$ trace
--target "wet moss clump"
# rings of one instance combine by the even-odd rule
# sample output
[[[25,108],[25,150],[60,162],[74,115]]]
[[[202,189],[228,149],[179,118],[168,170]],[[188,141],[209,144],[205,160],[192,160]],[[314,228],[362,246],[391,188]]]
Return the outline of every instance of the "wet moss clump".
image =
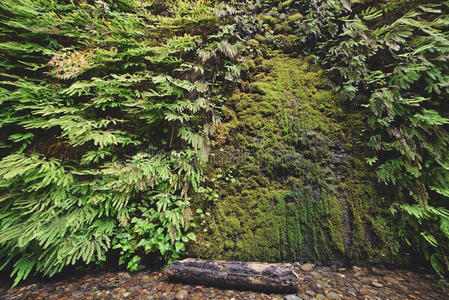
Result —
[[[365,262],[394,262],[399,247],[398,240],[392,233],[389,215],[386,211],[389,202],[380,194],[373,171],[359,158],[365,149],[361,143],[362,114],[344,107],[337,96],[329,88],[322,70],[307,57],[291,57],[279,51],[273,51],[268,58],[258,57],[247,61],[249,77],[242,90],[235,91],[226,101],[225,120],[220,126],[215,136],[207,173],[209,191],[197,196],[196,206],[209,211],[211,215],[201,220],[205,225],[198,234],[198,242],[190,247],[190,254],[204,258],[269,261],[311,261],[324,263]]]

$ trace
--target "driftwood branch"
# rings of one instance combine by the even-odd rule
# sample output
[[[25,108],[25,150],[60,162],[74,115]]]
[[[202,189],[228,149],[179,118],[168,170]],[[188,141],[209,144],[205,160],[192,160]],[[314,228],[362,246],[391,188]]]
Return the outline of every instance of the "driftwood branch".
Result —
[[[185,259],[185,260],[173,262],[164,271],[170,280],[196,284],[210,285],[224,288],[254,290],[258,291],[286,293],[296,293],[298,290],[299,279],[297,274],[295,273],[291,264],[269,263],[216,261],[196,259]]]

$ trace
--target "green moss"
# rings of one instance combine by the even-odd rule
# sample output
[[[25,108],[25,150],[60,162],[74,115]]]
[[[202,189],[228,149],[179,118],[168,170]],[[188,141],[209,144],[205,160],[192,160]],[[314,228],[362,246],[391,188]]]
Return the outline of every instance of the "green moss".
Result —
[[[288,6],[294,1],[292,0],[288,0],[284,1],[279,4],[279,8],[289,7]]]
[[[256,34],[254,38],[256,40],[260,42],[265,42],[266,40],[266,39],[263,35],[257,34]]]
[[[278,34],[273,37],[273,43],[279,48],[285,49],[286,52],[294,52],[299,46],[298,44],[299,40],[298,36],[294,35],[293,35]],[[288,32],[288,30],[280,30],[280,32]]]
[[[324,197],[328,197],[329,205],[329,218],[328,223],[331,240],[335,244],[339,251],[343,253],[345,252],[344,238],[345,234],[343,224],[342,206],[339,200],[334,196],[325,195]]]
[[[274,26],[274,29],[275,33],[288,33],[293,31],[293,30],[287,21],[285,22],[279,23]]]
[[[304,16],[303,15],[299,13],[295,13],[295,14],[288,16],[287,19],[289,22],[296,22],[304,18]]]
[[[206,232],[198,232],[198,243],[190,247],[191,255],[209,258],[272,261],[287,261],[308,260],[327,263],[348,261],[361,262],[390,262],[398,247],[396,240],[388,230],[390,223],[381,204],[383,200],[376,188],[374,174],[358,157],[362,151],[358,143],[363,125],[362,113],[344,109],[338,98],[328,87],[322,70],[307,58],[292,58],[278,51],[272,51],[272,59],[256,58],[246,65],[252,70],[248,92],[237,91],[227,99],[227,120],[220,125],[215,136],[216,145],[211,154],[211,160],[206,174],[207,178],[220,178],[208,184],[219,193],[219,201],[205,201],[200,195],[196,200],[196,205],[209,209],[213,215],[206,220]]]
[[[259,15],[261,16],[256,17],[260,20],[265,23],[270,24],[268,25],[273,25],[279,22],[278,19],[270,15]]]
[[[279,221],[279,217],[272,214],[272,202],[276,202],[284,191],[274,190],[261,187],[255,182],[247,182],[246,184],[253,187],[253,189],[240,192],[241,196],[234,196],[232,191],[226,198],[226,201],[219,201],[214,209],[214,219],[209,222],[208,227],[208,233],[204,234],[202,239],[197,245],[197,251],[204,256],[222,259],[261,260],[278,261],[282,259],[279,252],[279,231],[276,225]],[[206,243],[211,240],[211,244]],[[276,244],[275,248],[271,247]]]

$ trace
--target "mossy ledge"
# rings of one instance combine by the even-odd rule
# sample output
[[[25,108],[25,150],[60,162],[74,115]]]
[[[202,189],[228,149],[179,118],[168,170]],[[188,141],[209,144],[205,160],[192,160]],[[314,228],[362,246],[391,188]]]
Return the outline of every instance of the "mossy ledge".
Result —
[[[344,108],[340,100],[328,87],[323,71],[307,57],[292,57],[275,50],[267,60],[261,57],[246,60],[250,75],[247,82],[242,85],[245,90],[237,90],[228,98],[225,113],[225,120],[217,131],[206,174],[210,191],[196,196],[195,206],[212,213],[199,221],[206,225],[197,231],[198,241],[188,249],[191,256],[217,259],[271,261],[311,261],[328,264],[361,263],[397,263],[400,258],[397,254],[400,246],[394,232],[387,208],[388,204],[376,183],[375,175],[361,157],[364,150],[361,135],[364,122],[362,112]]]

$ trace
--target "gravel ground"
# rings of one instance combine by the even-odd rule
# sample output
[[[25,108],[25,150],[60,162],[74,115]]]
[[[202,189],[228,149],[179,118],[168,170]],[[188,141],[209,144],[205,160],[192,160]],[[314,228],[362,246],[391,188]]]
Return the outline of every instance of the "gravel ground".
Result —
[[[313,267],[309,265],[300,270],[300,292],[295,295],[266,294],[249,291],[226,290],[210,287],[169,283],[161,272],[150,271],[131,274],[120,272],[106,272],[68,277],[38,282],[13,288],[0,284],[0,299],[128,299],[151,300],[155,299],[174,300],[181,300],[185,299],[194,300],[219,299],[227,300],[249,299],[257,300],[264,299],[310,300],[323,299],[432,299],[449,299],[449,290],[438,284],[438,278],[433,275],[412,272],[407,270],[388,270],[371,267],[367,268],[358,267],[334,269],[326,267]]]

